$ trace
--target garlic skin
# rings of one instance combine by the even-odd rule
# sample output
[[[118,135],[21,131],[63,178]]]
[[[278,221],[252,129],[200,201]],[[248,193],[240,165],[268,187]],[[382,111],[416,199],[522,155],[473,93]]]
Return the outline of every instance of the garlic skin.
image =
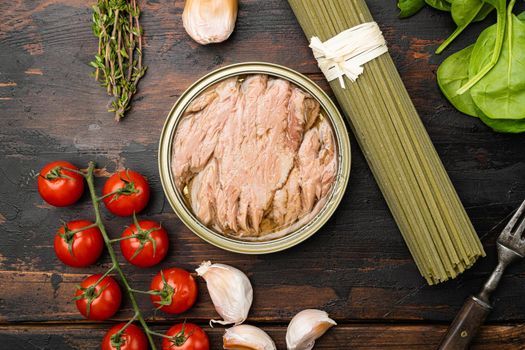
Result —
[[[274,342],[268,334],[259,328],[249,325],[242,324],[225,330],[225,334],[223,336],[223,349],[234,350],[277,350]]]
[[[205,261],[196,270],[197,274],[205,279],[209,293],[216,310],[223,320],[211,320],[209,324],[216,323],[225,325],[230,324],[238,325],[245,321],[248,315],[253,299],[253,288],[247,276],[241,271],[231,266],[223,264],[213,264],[209,261]]]
[[[234,29],[238,10],[238,0],[186,0],[182,17],[183,19],[183,25],[188,34],[198,43],[204,45],[212,43],[218,43],[224,41],[230,36]]]
[[[293,317],[287,329],[286,338],[287,350],[311,350],[314,346],[315,340],[322,336],[327,330],[336,324],[335,320],[330,319],[328,315],[325,311],[313,309],[307,309],[300,312]]]

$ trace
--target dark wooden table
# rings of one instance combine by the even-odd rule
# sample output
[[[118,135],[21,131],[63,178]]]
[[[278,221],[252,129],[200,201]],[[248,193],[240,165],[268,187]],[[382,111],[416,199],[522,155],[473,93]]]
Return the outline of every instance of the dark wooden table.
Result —
[[[181,92],[200,76],[220,66],[243,61],[266,61],[282,64],[306,74],[327,89],[290,8],[285,0],[242,0],[236,31],[225,44],[203,47],[190,40],[181,25],[182,1],[151,0],[142,2],[145,37],[145,61],[150,67],[126,120],[117,125],[106,111],[107,96],[92,78],[89,64],[98,43],[91,33],[91,0],[15,0],[0,2],[0,349],[97,349],[104,332],[111,324],[84,321],[71,301],[76,285],[88,274],[105,271],[109,264],[108,255],[90,269],[72,269],[58,262],[51,244],[60,219],[93,218],[88,198],[71,208],[57,209],[43,203],[36,190],[35,174],[45,163],[59,159],[68,160],[83,168],[92,159],[109,172],[126,165],[147,175],[153,190],[152,201],[142,217],[160,221],[169,230],[171,242],[170,252],[162,267],[177,266],[192,270],[204,259],[235,265],[248,273],[255,287],[255,300],[248,321],[267,330],[283,350],[286,325],[293,315],[304,308],[324,308],[340,324],[319,341],[316,349],[433,349],[464,300],[471,293],[476,292],[495,264],[495,238],[502,222],[525,197],[525,137],[493,133],[477,120],[457,113],[441,95],[434,80],[437,67],[444,57],[432,54],[439,42],[454,29],[449,15],[428,9],[408,20],[398,20],[395,1],[369,0],[369,6],[390,44],[390,52],[489,255],[456,280],[429,288],[420,276],[357,145],[354,141],[351,181],[341,206],[326,226],[310,240],[284,252],[259,257],[228,253],[203,242],[182,225],[164,198],[157,170],[157,142],[166,115]],[[478,349],[525,349],[525,263],[508,270],[495,297],[495,308],[474,347]],[[204,283],[200,282],[200,300],[190,312],[178,318],[154,312],[148,298],[140,298],[140,304],[154,328],[161,331],[185,317],[206,327],[208,319],[216,316]],[[142,270],[125,267],[133,285],[145,290],[158,268]],[[116,235],[131,221],[104,214],[111,234]],[[451,47],[454,51],[473,41],[480,28],[476,26]],[[221,348],[222,327],[208,329],[215,350]],[[126,320],[132,314],[128,301],[114,320]]]

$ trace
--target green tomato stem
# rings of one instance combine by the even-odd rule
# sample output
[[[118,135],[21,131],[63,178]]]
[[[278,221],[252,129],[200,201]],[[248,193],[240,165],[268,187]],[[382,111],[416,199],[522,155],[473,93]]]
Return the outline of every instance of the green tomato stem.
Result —
[[[115,270],[115,265],[114,265],[108,269],[97,281],[94,285],[95,286],[96,286],[100,283],[101,283],[103,279],[107,277],[109,274]]]
[[[115,190],[104,195],[100,197],[97,197],[96,200],[100,202],[101,201],[106,198],[112,195],[116,194],[120,192],[120,189],[116,189],[118,190]]]
[[[62,169],[62,170],[66,170],[71,172],[76,173],[85,177],[86,175],[82,171],[68,168],[64,167],[58,167]]]
[[[148,329],[147,332],[148,333],[152,335],[158,336],[159,337],[168,339],[172,339],[173,338],[167,335],[156,332]]]
[[[140,294],[153,295],[159,295],[158,291],[145,291],[133,289],[131,289],[132,292]]]
[[[89,166],[85,177],[87,182],[95,213],[96,218],[96,222],[101,232],[107,249],[113,264],[113,269],[117,271],[121,281],[125,288],[129,297],[137,319],[145,330],[151,349],[152,350],[156,350],[155,344],[151,335],[152,334],[142,315],[140,308],[139,308],[132,289],[129,284],[126,277],[123,272],[118,261],[114,250],[112,246],[112,242],[108,235],[102,220],[100,209],[100,204],[95,191],[94,181],[94,177],[93,173],[95,168],[95,162],[89,162]]]
[[[125,240],[134,238],[138,238],[142,236],[141,234],[134,234],[129,236],[117,238],[115,239],[111,239],[110,242],[113,243],[119,242]]]
[[[139,314],[140,313],[135,312],[134,316],[118,331],[118,333],[123,334],[128,327],[136,320]]]
[[[92,223],[94,224],[91,224],[81,228],[73,230],[68,230],[65,234],[73,235],[79,232],[90,229],[96,227],[98,227],[98,224],[96,223]]]

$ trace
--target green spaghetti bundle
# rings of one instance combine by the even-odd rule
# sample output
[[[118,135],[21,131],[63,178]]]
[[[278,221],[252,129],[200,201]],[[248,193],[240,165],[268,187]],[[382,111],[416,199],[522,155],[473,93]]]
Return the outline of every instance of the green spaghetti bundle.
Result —
[[[421,273],[429,284],[435,284],[456,276],[473,265],[477,258],[485,255],[482,245],[414,107],[389,54],[385,53],[363,65],[365,70],[354,83],[345,77],[344,89],[338,80],[333,80],[330,85],[340,105],[348,118],[355,135],[413,257]],[[364,0],[288,0],[308,39],[315,37],[325,41],[348,29],[373,20]]]

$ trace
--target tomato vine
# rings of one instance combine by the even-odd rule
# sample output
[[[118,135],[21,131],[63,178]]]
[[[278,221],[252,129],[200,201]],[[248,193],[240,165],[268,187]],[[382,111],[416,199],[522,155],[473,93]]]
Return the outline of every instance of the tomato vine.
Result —
[[[104,241],[113,265],[111,269],[116,271],[120,278],[122,284],[125,288],[132,305],[135,314],[133,318],[139,322],[144,329],[152,350],[156,350],[156,347],[152,337],[152,332],[149,328],[144,318],[136,300],[135,295],[120,265],[113,248],[112,241],[108,235],[103,222],[100,207],[101,198],[97,197],[94,182],[94,178],[95,162],[90,162],[86,173],[79,172],[85,177],[88,187],[95,214],[95,222],[103,236]]]
[[[173,342],[176,336],[171,336],[158,333],[151,330],[146,322],[135,297],[135,293],[141,293],[153,295],[158,295],[159,291],[142,291],[131,288],[127,279],[116,256],[113,244],[122,241],[126,239],[137,238],[148,242],[154,240],[150,236],[152,232],[161,228],[152,228],[145,230],[141,228],[134,214],[133,217],[138,233],[124,237],[115,239],[111,239],[108,234],[102,219],[100,204],[109,196],[117,193],[124,197],[135,193],[135,191],[126,191],[116,190],[99,197],[96,192],[95,187],[95,162],[89,162],[87,170],[82,171],[75,167],[70,168],[62,165],[54,167],[50,172],[61,178],[63,171],[69,172],[73,174],[81,175],[86,181],[95,216],[95,221],[84,227],[68,230],[64,229],[64,232],[61,237],[73,239],[73,235],[87,229],[98,228],[102,237],[112,263],[111,267],[92,284],[87,287],[78,286],[77,294],[74,300],[87,299],[86,316],[89,317],[90,310],[92,302],[102,293],[106,286],[102,288],[96,288],[99,284],[112,274],[117,274],[130,300],[134,313],[133,317],[117,332],[112,336],[111,340],[118,350],[121,346],[121,340],[120,338],[125,331],[133,322],[138,321],[144,330],[151,349],[156,350],[156,346],[152,336],[158,336]],[[132,181],[125,185],[133,189],[135,185]],[[137,255],[143,249],[141,249],[134,255]],[[142,248],[145,243],[140,243]]]

